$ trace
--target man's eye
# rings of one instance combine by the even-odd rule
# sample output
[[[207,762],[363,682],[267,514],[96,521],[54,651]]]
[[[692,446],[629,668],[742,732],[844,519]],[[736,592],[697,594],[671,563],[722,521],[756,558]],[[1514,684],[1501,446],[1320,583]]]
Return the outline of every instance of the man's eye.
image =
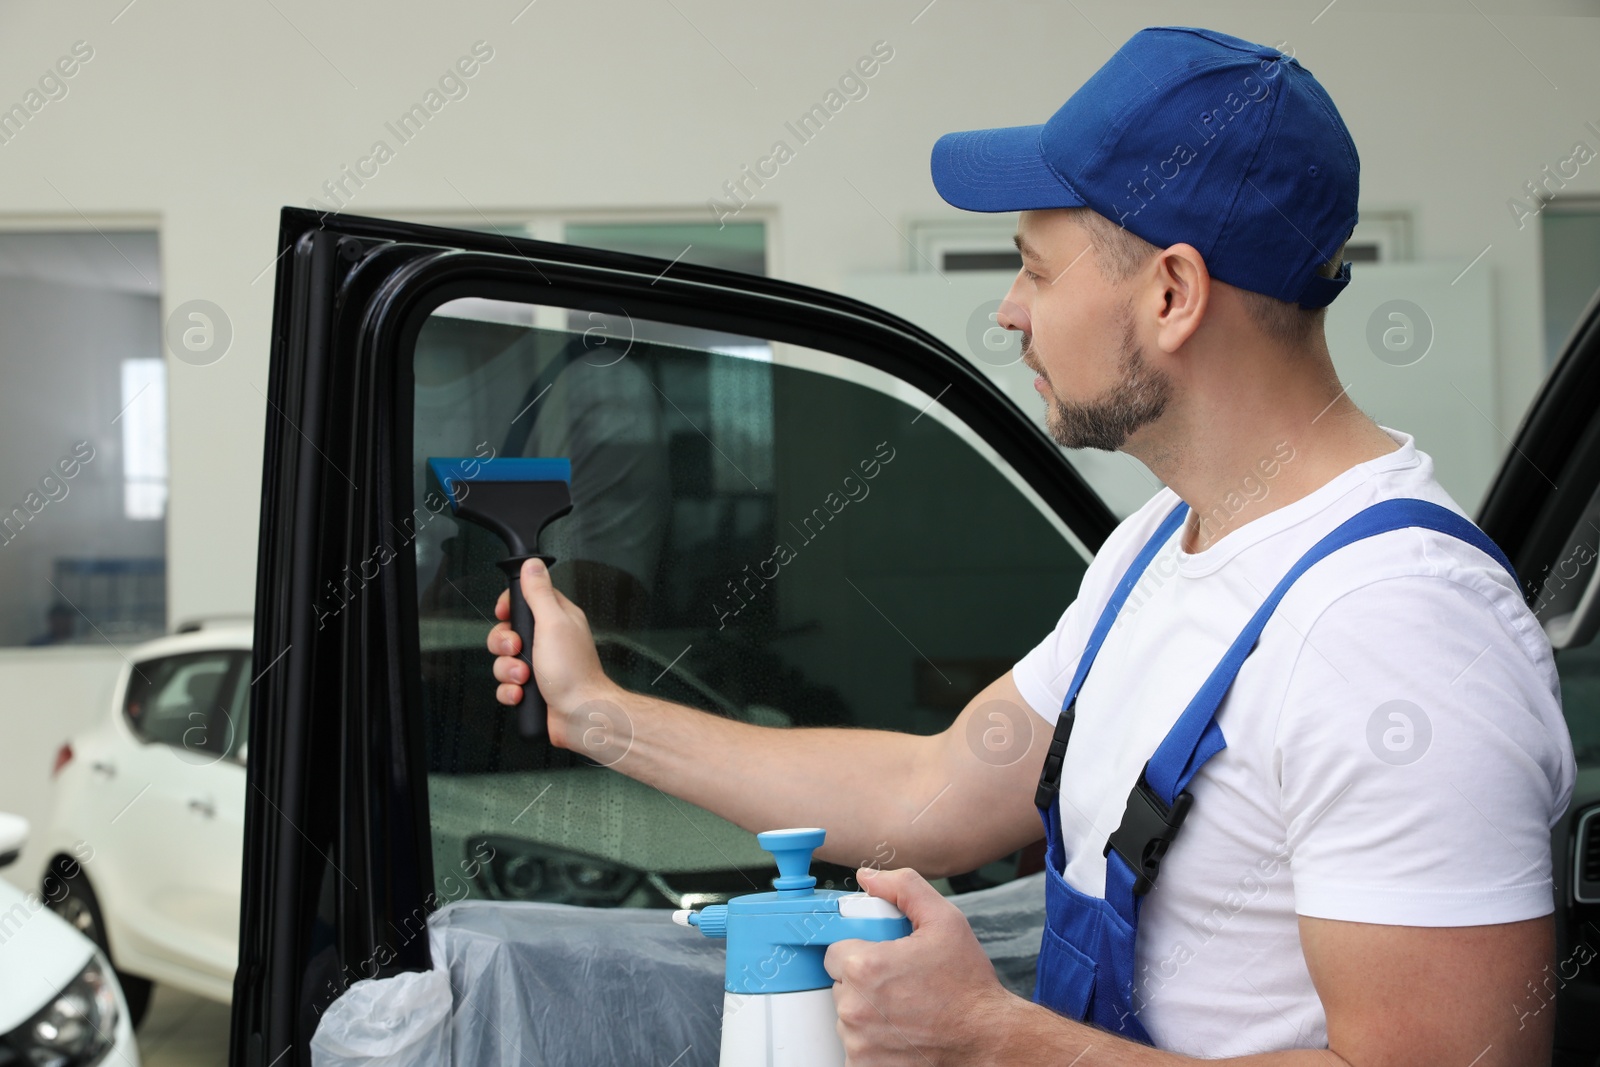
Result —
[[[1035,273],[1024,268],[1024,274],[1031,280],[1036,282],[1041,280],[1042,276]]]

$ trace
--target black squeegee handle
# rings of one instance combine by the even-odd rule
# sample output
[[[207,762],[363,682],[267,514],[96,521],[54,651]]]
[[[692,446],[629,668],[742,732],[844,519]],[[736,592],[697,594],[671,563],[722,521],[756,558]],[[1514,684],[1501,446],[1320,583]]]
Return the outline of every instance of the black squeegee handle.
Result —
[[[516,706],[519,733],[525,738],[536,740],[548,735],[547,705],[533,677],[531,661],[534,633],[534,617],[521,589],[520,575],[523,564],[527,559],[535,558],[541,560],[548,571],[555,561],[555,556],[539,554],[510,557],[496,564],[508,575],[510,625],[521,640],[521,651],[517,658],[529,665],[529,680],[522,686],[523,694],[521,701]]]

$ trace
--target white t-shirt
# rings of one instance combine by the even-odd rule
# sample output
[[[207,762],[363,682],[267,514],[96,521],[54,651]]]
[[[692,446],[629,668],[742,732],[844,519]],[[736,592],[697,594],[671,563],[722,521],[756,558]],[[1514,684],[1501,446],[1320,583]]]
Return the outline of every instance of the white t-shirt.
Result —
[[[1158,1047],[1208,1058],[1326,1044],[1326,1021],[1299,944],[1297,915],[1380,924],[1449,926],[1503,923],[1553,911],[1549,831],[1569,801],[1575,770],[1550,643],[1507,572],[1483,551],[1450,535],[1409,527],[1346,545],[1304,572],[1281,601],[1221,705],[1217,721],[1228,743],[1193,779],[1193,807],[1141,911],[1133,1007]],[[1142,767],[1267,594],[1308,548],[1350,516],[1384,498],[1415,496],[1465,513],[1434,479],[1432,459],[1406,434],[1384,427],[1400,448],[1349,469],[1309,495],[1240,525],[1227,520],[1239,499],[1267,494],[1294,450],[1284,445],[1212,520],[1222,536],[1198,554],[1182,552],[1183,525],[1154,557],[1105,640],[1079,693],[1059,798],[1069,884],[1103,896],[1106,839],[1117,827]],[[1086,572],[1078,596],[1050,635],[1014,666],[1013,677],[1023,697],[1052,727],[1091,630],[1118,580],[1180,498],[1165,487],[1113,532]]]

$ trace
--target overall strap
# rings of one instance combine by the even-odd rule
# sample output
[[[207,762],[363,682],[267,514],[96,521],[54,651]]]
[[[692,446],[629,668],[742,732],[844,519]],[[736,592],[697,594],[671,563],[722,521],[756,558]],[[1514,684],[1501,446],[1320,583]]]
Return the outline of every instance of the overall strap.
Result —
[[[1444,533],[1475,545],[1502,565],[1521,589],[1514,569],[1501,550],[1471,521],[1444,506],[1414,498],[1394,498],[1374,504],[1341,524],[1312,547],[1278,583],[1225,654],[1149,762],[1147,776],[1158,797],[1168,803],[1189,784],[1202,763],[1223,746],[1218,731],[1214,749],[1206,739],[1220,703],[1275,608],[1299,576],[1325,556],[1343,546],[1374,535],[1408,527],[1420,527]]]
[[[1075,674],[1066,692],[1051,744],[1046,756],[1035,798],[1036,807],[1048,809],[1059,791],[1061,769],[1075,718],[1074,702],[1091,665],[1122,606],[1154,557],[1186,517],[1189,506],[1180,500],[1151,536],[1122,577],[1104,608],[1080,658]]]
[[[1123,822],[1106,846],[1108,856],[1114,849],[1131,868],[1136,878],[1134,893],[1142,896],[1153,884],[1161,858],[1173,840],[1193,798],[1185,790],[1202,765],[1227,744],[1215,720],[1219,706],[1276,607],[1299,576],[1324,557],[1343,546],[1384,532],[1411,527],[1431,529],[1470,543],[1495,559],[1521,588],[1514,570],[1502,551],[1473,522],[1444,506],[1414,498],[1394,498],[1371,505],[1340,525],[1310,548],[1278,583],[1228,649],[1146,765],[1129,799]]]

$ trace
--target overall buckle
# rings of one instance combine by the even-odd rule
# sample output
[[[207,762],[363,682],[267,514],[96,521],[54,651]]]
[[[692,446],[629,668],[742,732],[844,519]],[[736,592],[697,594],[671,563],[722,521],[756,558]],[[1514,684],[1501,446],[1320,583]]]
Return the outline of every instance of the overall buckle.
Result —
[[[1129,796],[1121,824],[1109,838],[1104,851],[1107,857],[1114,849],[1135,873],[1134,894],[1140,896],[1147,894],[1154,886],[1162,859],[1174,840],[1192,804],[1192,795],[1186,791],[1179,793],[1170,807],[1153,791],[1146,778],[1147,764]]]
[[[1060,790],[1061,774],[1067,749],[1075,720],[1075,697],[1073,702],[1064,708],[1058,718],[1051,742],[1046,755],[1034,798],[1036,807],[1046,811],[1053,803]]]

